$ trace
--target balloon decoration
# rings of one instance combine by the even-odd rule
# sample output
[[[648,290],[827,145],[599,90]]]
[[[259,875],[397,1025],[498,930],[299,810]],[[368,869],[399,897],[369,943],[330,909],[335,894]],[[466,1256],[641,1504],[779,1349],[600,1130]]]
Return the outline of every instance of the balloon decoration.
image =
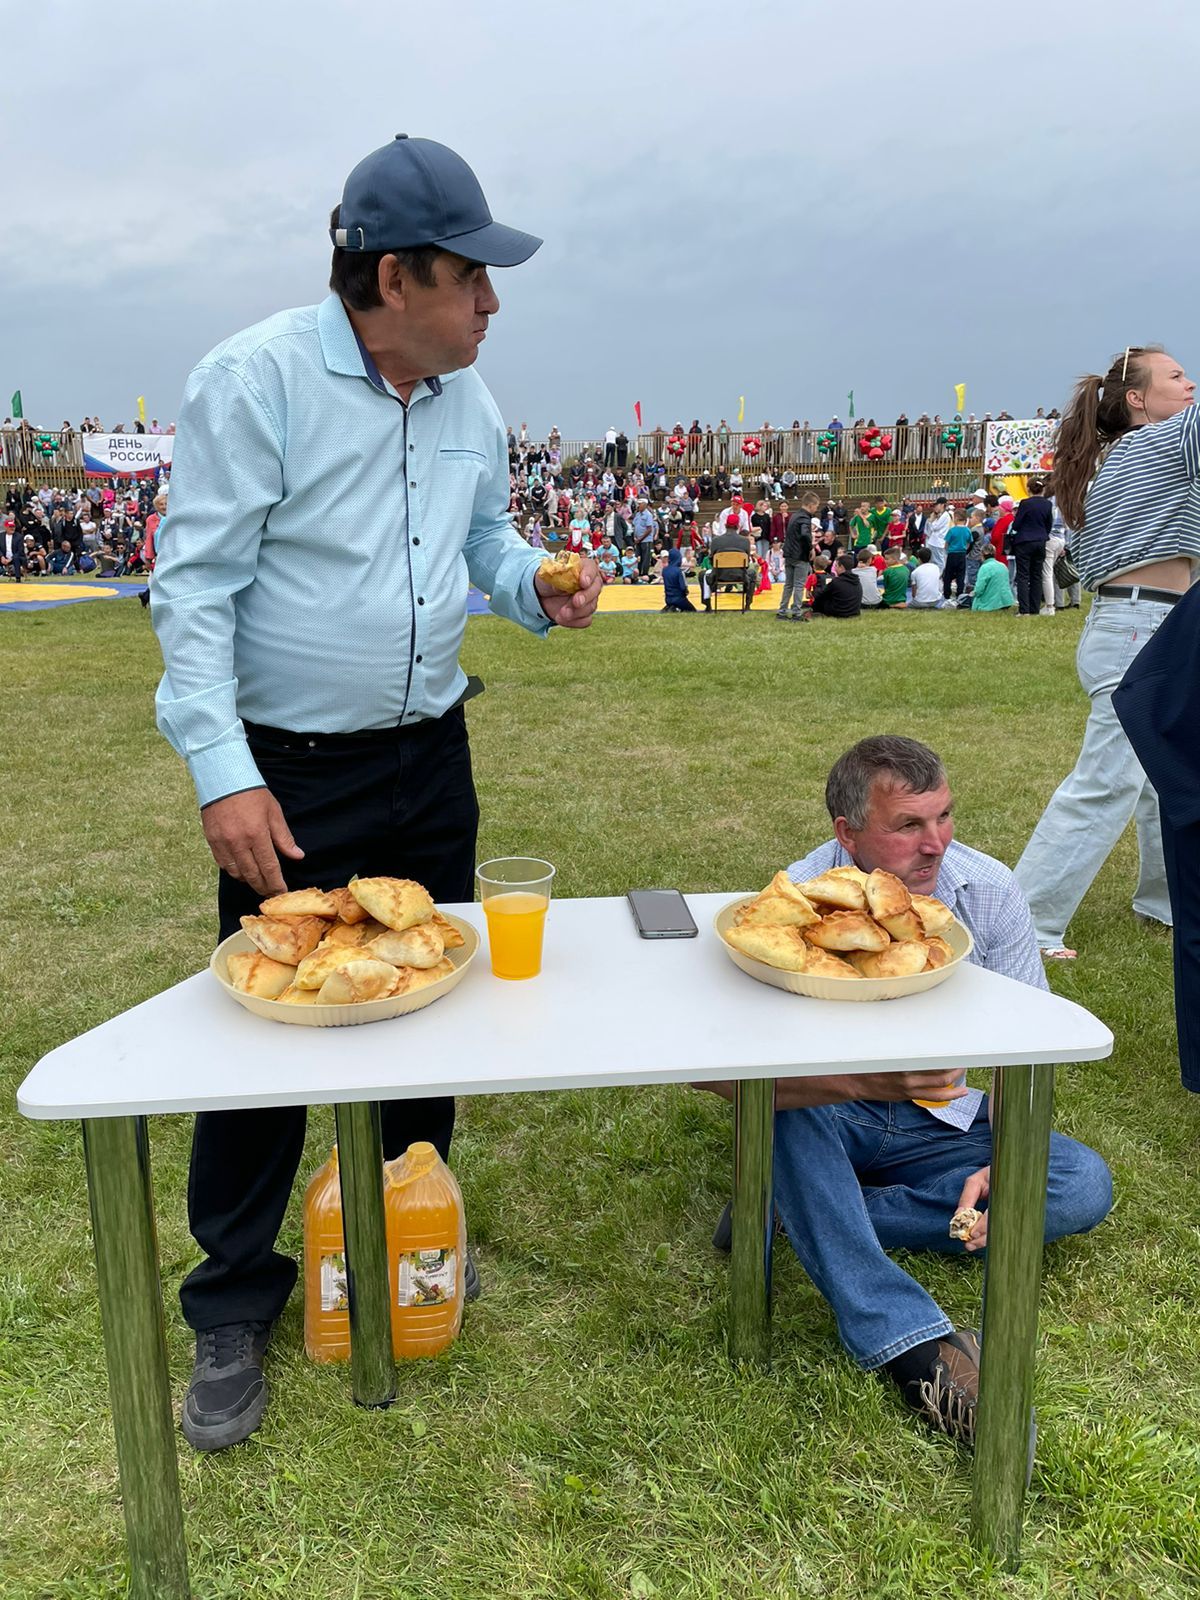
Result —
[[[745,456],[752,459],[760,453],[762,447],[761,440],[755,436],[748,436],[743,440],[742,447],[742,451]]]
[[[682,456],[685,452],[686,448],[686,443],[685,439],[679,436],[672,436],[668,441],[667,446],[668,452],[673,456],[677,458]]]
[[[36,436],[33,442],[35,450],[40,454],[51,459],[56,456],[60,448],[60,441],[55,435],[42,433]]]
[[[836,431],[827,430],[819,434],[816,441],[818,452],[827,459],[836,453],[838,445],[838,435]]]
[[[944,428],[941,435],[941,442],[944,449],[951,454],[957,454],[962,447],[963,439],[963,428],[961,424],[953,423]]]
[[[891,433],[886,433],[877,427],[871,427],[864,430],[858,439],[858,448],[861,454],[870,460],[881,460],[891,451],[893,444],[893,437]]]

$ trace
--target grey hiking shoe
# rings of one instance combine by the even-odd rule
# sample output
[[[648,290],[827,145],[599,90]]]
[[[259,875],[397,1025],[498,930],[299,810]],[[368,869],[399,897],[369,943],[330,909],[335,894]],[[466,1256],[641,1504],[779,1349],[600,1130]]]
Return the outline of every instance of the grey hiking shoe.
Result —
[[[269,1394],[261,1368],[272,1330],[270,1323],[253,1321],[228,1324],[197,1332],[195,1364],[181,1411],[182,1432],[195,1449],[202,1451],[221,1450],[244,1440],[260,1426]]]

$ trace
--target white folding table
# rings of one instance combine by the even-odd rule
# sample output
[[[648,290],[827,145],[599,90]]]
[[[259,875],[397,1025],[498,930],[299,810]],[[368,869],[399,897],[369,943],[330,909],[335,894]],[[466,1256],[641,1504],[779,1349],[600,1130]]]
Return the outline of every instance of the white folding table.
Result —
[[[353,1394],[362,1404],[387,1405],[396,1391],[388,1318],[379,1135],[379,1101],[409,1097],[736,1080],[734,1206],[729,1342],[734,1360],[768,1359],[774,1082],[777,1077],[958,1067],[997,1067],[981,1385],[972,1522],[977,1540],[1012,1564],[1018,1556],[1026,1470],[1055,1063],[1102,1059],[1112,1052],[1112,1035],[1100,1021],[1072,1002],[965,964],[937,989],[898,1001],[852,1005],[797,997],[752,981],[731,963],[710,925],[731,894],[688,896],[701,935],[694,940],[641,941],[624,899],[559,900],[550,907],[541,977],[509,983],[490,975],[485,944],[458,989],[422,1012],[353,1030],[286,1027],[245,1012],[204,971],[52,1051],[32,1070],[17,1093],[21,1113],[36,1119],[81,1118],[133,1595],[182,1600],[189,1592],[166,1357],[146,1125],[147,1115],[284,1105],[335,1105],[350,1288]],[[669,992],[703,995],[704,1005],[666,1007],[660,997]],[[590,974],[600,970],[619,1002],[597,1002]],[[482,929],[480,905],[446,906]]]

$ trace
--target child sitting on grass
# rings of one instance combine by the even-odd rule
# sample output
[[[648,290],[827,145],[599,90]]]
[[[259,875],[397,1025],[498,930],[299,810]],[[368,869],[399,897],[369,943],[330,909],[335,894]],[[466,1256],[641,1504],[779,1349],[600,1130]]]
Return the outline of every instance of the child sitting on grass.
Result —
[[[804,606],[811,607],[816,597],[828,583],[831,564],[830,556],[823,553],[815,557],[813,570],[805,580],[804,593]]]
[[[880,581],[882,592],[882,605],[886,608],[906,608],[910,578],[910,570],[898,548],[890,548],[884,557],[885,565]]]

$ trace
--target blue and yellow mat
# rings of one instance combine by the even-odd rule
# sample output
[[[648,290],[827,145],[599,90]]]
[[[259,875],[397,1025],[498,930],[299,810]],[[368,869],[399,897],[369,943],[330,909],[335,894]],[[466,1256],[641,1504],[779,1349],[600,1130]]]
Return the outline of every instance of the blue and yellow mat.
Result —
[[[35,611],[103,599],[136,597],[147,589],[146,578],[93,579],[89,578],[52,578],[30,577],[18,584],[10,581],[0,583],[0,611]]]
[[[18,584],[7,581],[0,582],[0,611],[31,611],[55,608],[87,601],[138,596],[149,587],[144,577],[115,579],[73,578],[60,579],[35,577]],[[600,612],[656,612],[662,610],[663,594],[662,586],[624,586],[610,585],[600,595]],[[467,598],[467,615],[490,615],[486,597],[472,585]],[[756,596],[753,603],[755,609],[777,608],[782,590],[777,587]],[[741,607],[736,596],[725,593],[720,598],[720,609],[737,611]],[[688,587],[694,604],[699,608],[698,586],[693,580]]]

